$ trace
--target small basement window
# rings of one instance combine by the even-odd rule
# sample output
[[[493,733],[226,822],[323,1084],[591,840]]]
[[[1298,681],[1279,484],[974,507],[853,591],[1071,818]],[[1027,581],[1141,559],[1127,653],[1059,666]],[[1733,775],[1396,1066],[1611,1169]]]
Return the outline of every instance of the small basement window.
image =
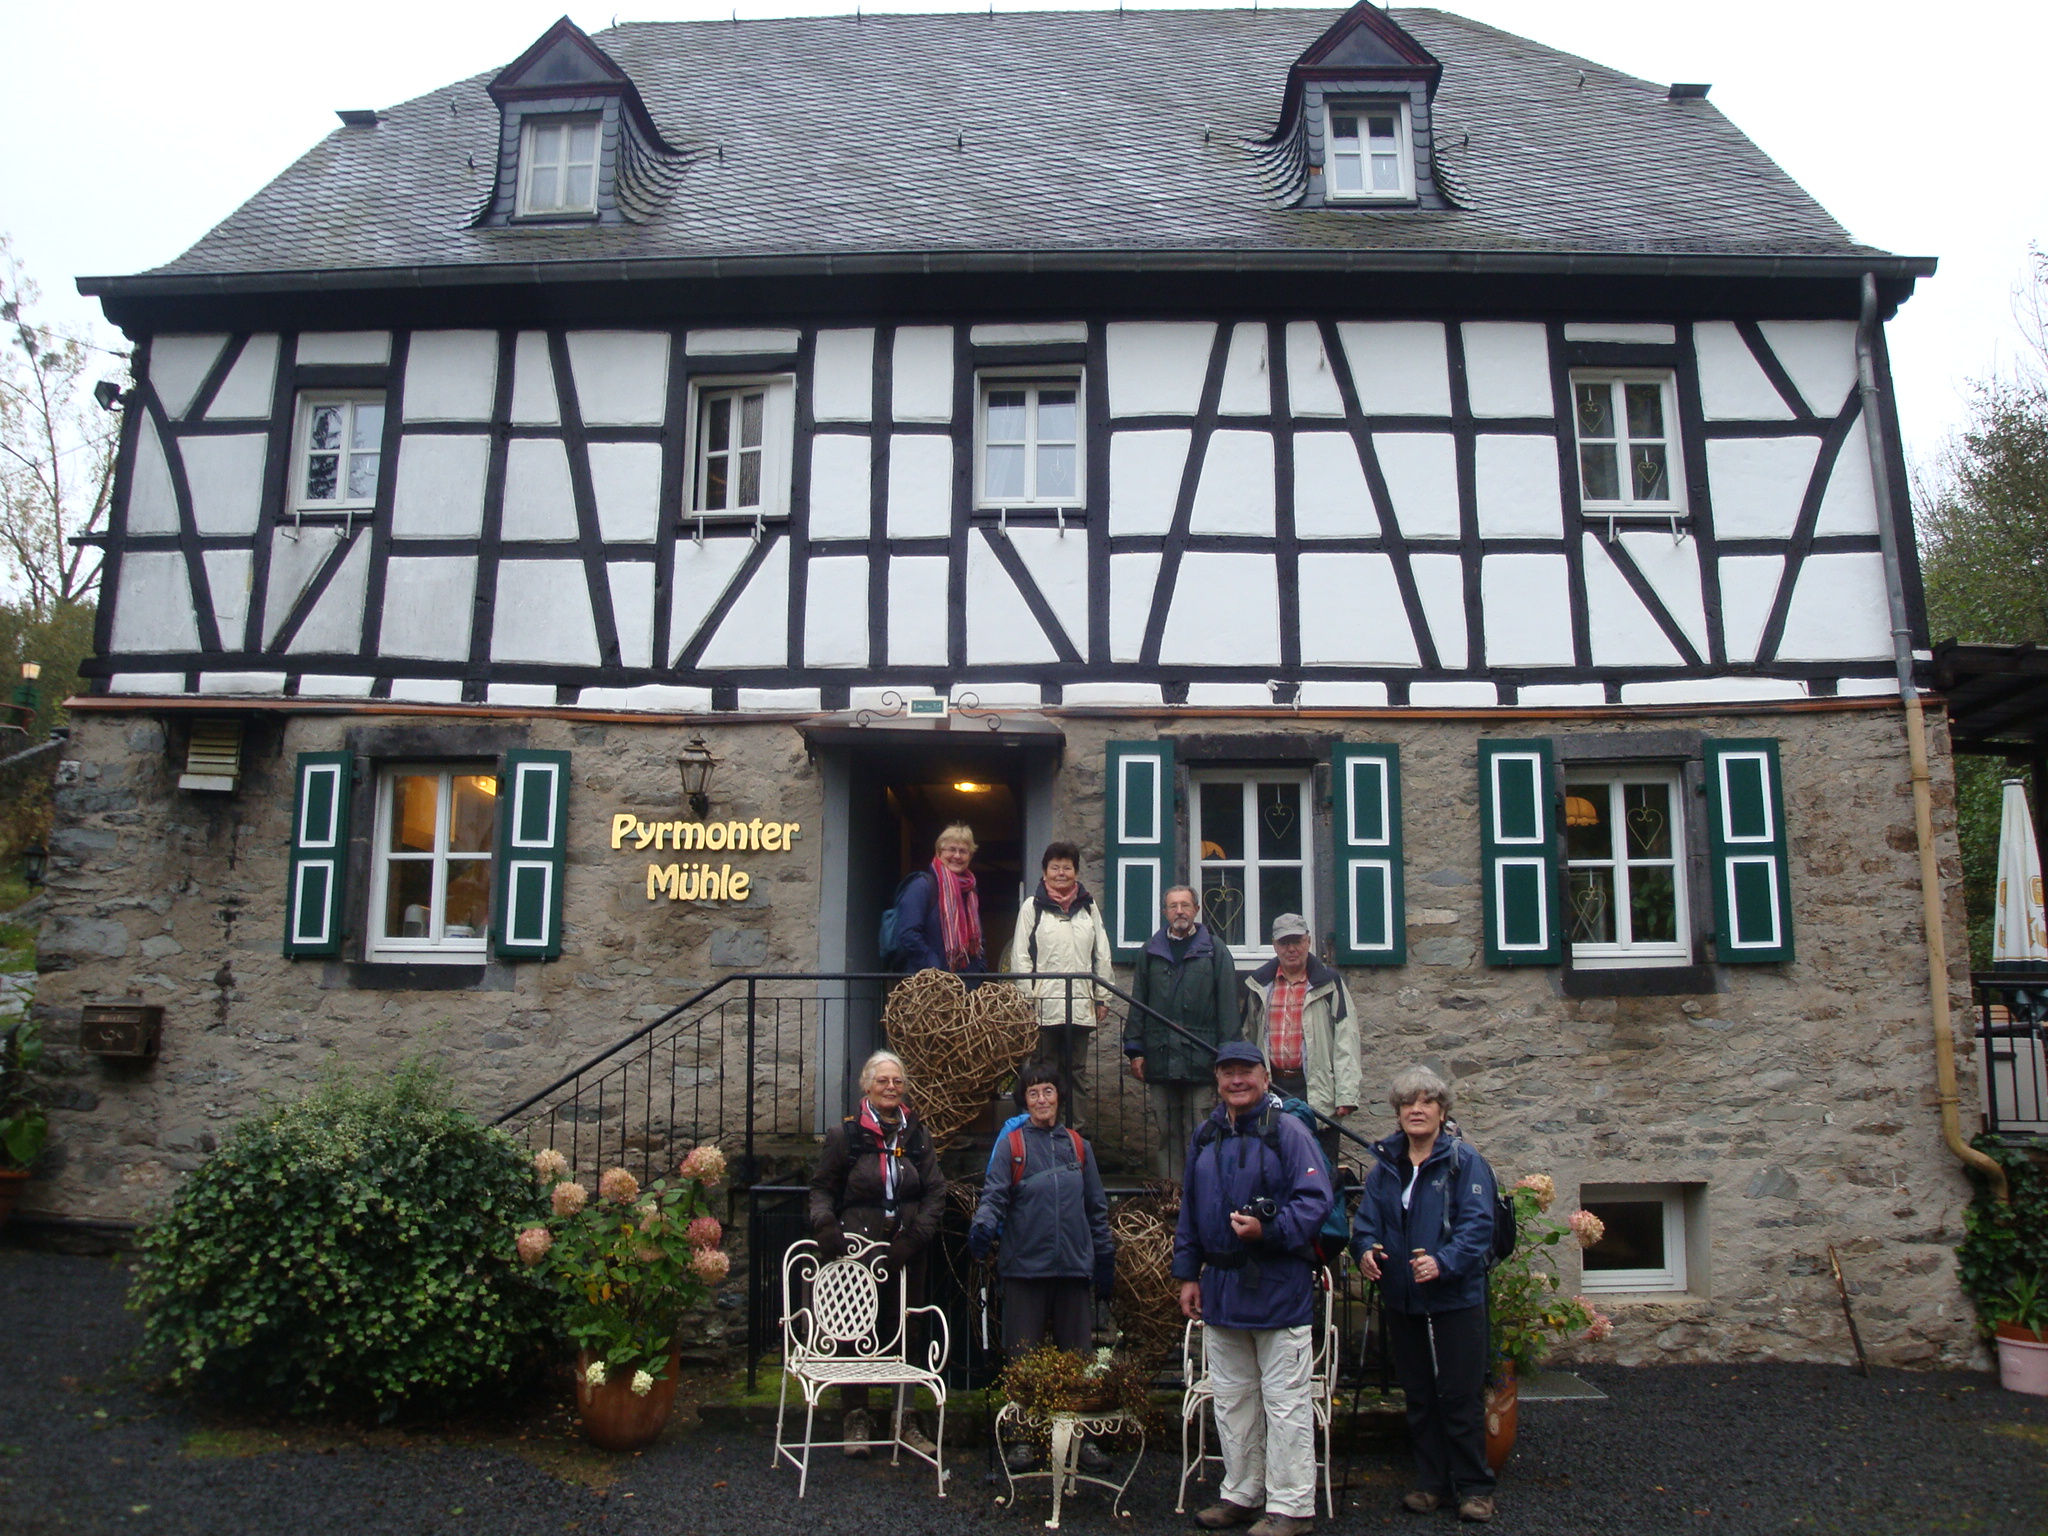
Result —
[[[601,118],[593,115],[529,121],[522,126],[518,214],[522,216],[555,216],[595,214]]]
[[[385,411],[385,396],[379,392],[362,394],[313,393],[300,395],[294,475],[293,505],[300,510],[335,510],[374,507],[379,479]]]
[[[370,961],[423,963],[483,963],[491,920],[494,850],[499,787],[495,763],[435,765],[407,764],[386,769],[379,779],[368,929]]]
[[[977,438],[979,505],[991,507],[1074,507],[1083,504],[1083,457],[1081,386],[1079,378],[1036,379],[1001,377],[982,378]]]
[[[1415,196],[1407,104],[1399,102],[1331,104],[1326,111],[1326,197],[1333,201],[1410,199]]]
[[[1582,1290],[1587,1293],[1681,1292],[1688,1289],[1686,1188],[1677,1184],[1582,1185],[1579,1204],[1600,1219],[1605,1229],[1602,1240],[1582,1253]]]
[[[1599,373],[1573,372],[1572,376],[1583,510],[1590,515],[1639,512],[1666,516],[1684,511],[1676,433],[1677,409],[1673,376],[1668,372]]]

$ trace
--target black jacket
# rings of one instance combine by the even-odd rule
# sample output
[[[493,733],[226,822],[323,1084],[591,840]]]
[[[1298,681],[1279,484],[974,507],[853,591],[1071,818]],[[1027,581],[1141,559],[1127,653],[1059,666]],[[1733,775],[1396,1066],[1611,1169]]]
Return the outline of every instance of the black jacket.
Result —
[[[1183,958],[1176,963],[1164,928],[1153,935],[1135,963],[1131,996],[1213,1046],[1241,1038],[1241,990],[1233,957],[1205,922],[1198,924]],[[1144,1058],[1143,1078],[1146,1083],[1211,1081],[1214,1051],[1205,1051],[1138,1009],[1130,1010],[1123,1039],[1124,1055]]]
[[[813,1235],[823,1235],[830,1226],[880,1242],[902,1237],[916,1254],[931,1243],[943,1214],[947,1186],[924,1124],[906,1108],[909,1123],[901,1147],[895,1220],[892,1224],[885,1209],[880,1141],[855,1113],[828,1132],[810,1180],[808,1215]]]

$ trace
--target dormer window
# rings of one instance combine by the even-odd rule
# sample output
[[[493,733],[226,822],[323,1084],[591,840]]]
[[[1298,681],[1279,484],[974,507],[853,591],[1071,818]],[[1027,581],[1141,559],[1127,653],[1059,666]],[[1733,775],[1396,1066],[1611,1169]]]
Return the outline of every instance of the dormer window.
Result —
[[[1415,197],[1407,103],[1390,101],[1378,103],[1330,103],[1327,108],[1327,197],[1332,200],[1406,200]]]
[[[567,216],[595,214],[601,117],[594,115],[526,121],[522,127],[519,216]]]

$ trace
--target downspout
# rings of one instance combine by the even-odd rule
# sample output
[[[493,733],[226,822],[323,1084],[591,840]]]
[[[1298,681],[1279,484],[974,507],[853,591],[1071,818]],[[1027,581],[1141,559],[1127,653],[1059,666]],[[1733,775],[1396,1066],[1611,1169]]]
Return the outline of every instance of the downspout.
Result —
[[[2010,1197],[2004,1170],[1994,1159],[1969,1145],[1961,1133],[1942,898],[1931,818],[1931,787],[1921,698],[1913,679],[1912,635],[1905,602],[1901,559],[1882,429],[1881,399],[1875,363],[1875,335],[1878,322],[1878,295],[1875,274],[1865,271],[1861,286],[1861,311],[1856,340],[1858,382],[1867,449],[1869,453],[1899,690],[1906,727],[1931,998],[1938,1096],[1943,1140],[1959,1161],[1983,1173],[1997,1202],[2006,1203]]]

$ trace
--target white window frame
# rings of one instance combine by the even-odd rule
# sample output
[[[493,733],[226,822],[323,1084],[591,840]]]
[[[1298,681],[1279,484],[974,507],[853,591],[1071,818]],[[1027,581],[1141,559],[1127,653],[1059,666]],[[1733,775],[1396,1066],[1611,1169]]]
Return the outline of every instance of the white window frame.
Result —
[[[376,807],[364,955],[371,961],[417,964],[482,964],[488,959],[489,931],[467,938],[444,936],[449,862],[485,862],[491,865],[492,904],[498,899],[496,830],[489,851],[482,855],[451,854],[445,849],[452,807],[452,784],[455,777],[480,776],[500,778],[500,765],[495,759],[469,762],[395,762],[379,765],[375,783]],[[436,848],[430,855],[391,854],[390,845],[395,783],[399,777],[439,775],[436,809]],[[429,932],[424,938],[387,937],[385,933],[390,864],[395,860],[406,862],[433,862],[434,870],[430,899]],[[499,783],[499,814],[503,813],[505,785]]]
[[[1573,466],[1583,513],[1596,517],[1641,515],[1667,519],[1686,514],[1684,458],[1674,371],[1666,369],[1573,369],[1569,377],[1574,440]],[[1626,451],[1636,440],[1629,436],[1623,385],[1649,383],[1659,384],[1665,435],[1660,439],[1641,439],[1645,442],[1660,441],[1665,448],[1668,497],[1660,499],[1636,499]],[[1627,493],[1620,498],[1596,499],[1586,496],[1582,454],[1587,446],[1612,442],[1616,460],[1617,486]],[[1578,389],[1583,385],[1603,385],[1608,388],[1616,435],[1612,440],[1595,438],[1590,445],[1584,435],[1578,408]]]
[[[385,430],[383,424],[378,428],[375,453],[379,461],[379,474],[373,478],[371,494],[353,498],[346,494],[351,449],[347,446],[353,434],[356,407],[371,404],[388,411],[387,394],[381,390],[336,391],[338,390],[301,391],[297,398],[289,505],[300,512],[364,510],[376,506],[376,484],[382,479]],[[317,407],[343,405],[345,414],[336,481],[337,496],[326,499],[313,499],[307,495],[307,479],[312,459],[311,426]]]
[[[1414,156],[1409,101],[1397,98],[1352,98],[1326,101],[1324,114],[1323,179],[1325,201],[1333,203],[1380,203],[1413,201],[1416,197]],[[1335,164],[1337,153],[1336,117],[1357,116],[1392,111],[1396,120],[1396,142],[1400,181],[1398,190],[1374,189],[1370,186],[1372,153],[1369,139],[1361,137],[1357,141],[1362,185],[1360,190],[1338,191]]]
[[[1567,851],[1564,864],[1562,919],[1569,937],[1575,920],[1570,874],[1577,868],[1614,867],[1615,943],[1571,942],[1573,969],[1610,969],[1691,965],[1692,961],[1684,775],[1677,765],[1647,763],[1566,768],[1566,800],[1588,783],[1598,783],[1608,791],[1604,812],[1610,818],[1612,857],[1602,860],[1572,859]],[[1668,789],[1672,820],[1669,859],[1631,858],[1627,852],[1622,787],[1628,783],[1659,783]],[[1630,869],[1667,866],[1673,870],[1676,937],[1671,941],[1634,941],[1630,928]]]
[[[705,525],[760,524],[788,518],[794,431],[795,379],[790,374],[701,376],[690,381],[686,421],[686,474],[681,515],[686,526],[700,532]],[[699,508],[704,466],[702,460],[706,444],[703,421],[708,398],[761,388],[765,393],[760,504],[711,510]]]
[[[1229,946],[1231,954],[1240,962],[1262,962],[1273,954],[1267,934],[1273,918],[1280,914],[1261,911],[1257,873],[1262,868],[1300,867],[1302,878],[1302,914],[1312,934],[1318,931],[1315,907],[1317,886],[1316,847],[1312,774],[1304,770],[1244,768],[1193,773],[1189,798],[1190,885],[1196,891],[1205,923],[1209,920],[1204,880],[1209,867],[1244,870],[1246,944]],[[1298,860],[1259,858],[1257,851],[1257,800],[1255,784],[1289,783],[1297,789],[1301,855]],[[1220,860],[1203,857],[1202,786],[1210,784],[1242,785],[1245,858]]]
[[[975,402],[975,505],[982,509],[1084,509],[1086,504],[1088,427],[1084,376],[1080,370],[1051,369],[985,370],[977,374]],[[1027,493],[1020,496],[992,496],[987,489],[986,461],[989,436],[987,423],[989,395],[994,391],[1021,389],[1030,391],[1025,459],[1027,472]],[[1075,397],[1075,475],[1072,496],[1042,496],[1036,494],[1038,391],[1042,389],[1074,390]]]
[[[1581,1266],[1581,1291],[1587,1295],[1686,1292],[1688,1288],[1688,1241],[1685,1188],[1678,1183],[1663,1184],[1620,1184],[1582,1185],[1579,1198],[1582,1208],[1600,1204],[1661,1202],[1663,1209],[1665,1265],[1657,1269],[1622,1269],[1592,1270]]]
[[[579,113],[530,117],[522,120],[515,208],[517,217],[566,218],[594,215],[597,211],[598,186],[603,155],[603,117],[601,113]],[[568,159],[571,130],[582,125],[593,129],[589,198],[581,203],[539,202],[533,196],[532,180],[536,168],[536,140],[540,132],[562,130],[562,157],[555,165],[556,195],[559,200],[566,177],[572,166],[587,163]]]

